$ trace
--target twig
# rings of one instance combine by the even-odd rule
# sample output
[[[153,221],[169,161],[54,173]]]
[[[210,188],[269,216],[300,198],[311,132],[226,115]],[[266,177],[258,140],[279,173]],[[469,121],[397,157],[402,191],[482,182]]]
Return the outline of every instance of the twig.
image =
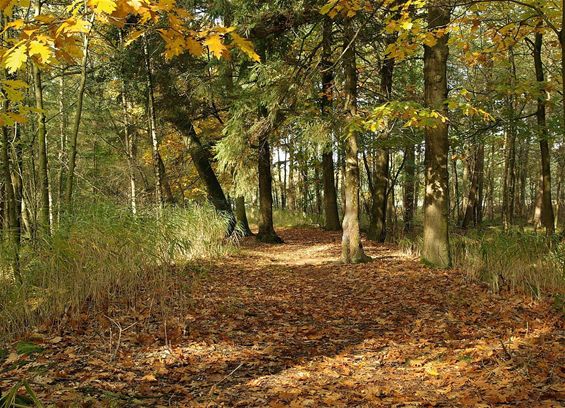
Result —
[[[513,358],[512,354],[509,351],[504,343],[504,342],[500,337],[499,340],[501,344],[503,350],[509,359],[512,360]]]
[[[210,395],[215,388],[217,386],[223,382],[235,373],[238,369],[242,367],[244,363],[241,363],[228,374],[218,382],[216,383],[211,387],[209,392],[208,395]]]
[[[116,321],[108,316],[104,315],[106,318],[118,328],[118,337],[116,346],[114,351],[112,353],[112,341],[110,337],[110,350],[111,354],[110,358],[110,362],[114,360],[117,355],[118,352],[121,345],[121,343],[122,333],[128,330],[137,324],[137,322],[135,322],[124,328],[123,329],[119,322]]]

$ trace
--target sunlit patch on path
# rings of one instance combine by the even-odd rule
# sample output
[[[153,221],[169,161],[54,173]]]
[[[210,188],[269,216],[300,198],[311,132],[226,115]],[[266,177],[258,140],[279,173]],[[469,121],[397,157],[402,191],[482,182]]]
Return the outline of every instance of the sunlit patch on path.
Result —
[[[367,252],[376,259],[370,264],[347,266],[339,264],[340,234],[305,229],[283,230],[284,245],[262,245],[251,239],[243,243],[238,254],[213,264],[211,272],[194,287],[192,310],[179,311],[178,326],[168,326],[166,340],[160,333],[127,332],[114,361],[108,361],[108,351],[102,348],[101,336],[91,333],[68,333],[62,344],[52,344],[42,358],[62,363],[50,366],[41,375],[49,380],[36,385],[46,400],[64,404],[72,400],[117,401],[118,406],[240,406],[244,407],[397,406],[563,406],[565,402],[565,340],[562,318],[552,311],[550,305],[507,294],[491,295],[485,286],[469,280],[463,272],[430,270],[386,245],[367,245]]]

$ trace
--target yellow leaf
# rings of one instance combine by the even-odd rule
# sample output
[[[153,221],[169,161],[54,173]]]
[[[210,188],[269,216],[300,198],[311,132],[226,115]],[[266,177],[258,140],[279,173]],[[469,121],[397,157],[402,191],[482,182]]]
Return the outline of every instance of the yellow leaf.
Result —
[[[186,47],[191,55],[198,57],[202,55],[203,53],[203,49],[201,44],[199,41],[192,37],[188,37],[186,40]]]
[[[29,45],[29,55],[31,56],[38,55],[40,59],[41,63],[46,64],[50,59],[52,54],[50,48],[46,44],[36,40],[32,40]]]
[[[24,43],[13,48],[9,50],[6,57],[3,65],[7,68],[10,73],[14,73],[26,62],[28,58],[27,53],[27,44]]]
[[[220,35],[218,34],[213,34],[208,36],[204,42],[204,43],[209,49],[216,58],[221,58],[227,50],[227,48],[224,44]]]
[[[413,23],[410,21],[404,21],[401,25],[401,27],[405,30],[409,30],[413,27]]]
[[[427,374],[431,376],[439,376],[439,373],[436,368],[430,365],[425,368],[426,375]]]
[[[69,19],[62,23],[60,27],[57,29],[56,33],[58,36],[61,32],[70,34],[75,33],[85,33],[89,32],[90,28],[90,24],[87,20],[73,18],[69,18]]]
[[[260,57],[255,51],[252,42],[240,36],[236,32],[230,33],[231,37],[238,48],[240,49],[253,60],[258,62],[262,61]]]
[[[140,30],[134,30],[129,34],[125,40],[125,44],[124,42],[125,47],[127,47],[132,43],[134,42],[140,37],[144,34],[144,32]]]
[[[111,14],[117,7],[116,2],[113,0],[89,0],[88,2],[88,6],[91,7],[96,14],[103,14],[101,13]]]

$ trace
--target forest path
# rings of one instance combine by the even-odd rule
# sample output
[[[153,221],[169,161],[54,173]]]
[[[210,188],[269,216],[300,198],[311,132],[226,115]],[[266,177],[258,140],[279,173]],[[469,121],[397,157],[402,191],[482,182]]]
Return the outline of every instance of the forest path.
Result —
[[[212,264],[210,273],[193,286],[193,308],[185,317],[186,332],[169,330],[169,346],[164,346],[162,340],[139,344],[124,335],[120,351],[113,362],[105,361],[106,352],[87,335],[69,334],[81,348],[75,355],[75,369],[66,369],[63,381],[51,378],[47,400],[62,403],[90,396],[96,402],[114,399],[116,406],[237,406],[245,407],[454,406],[565,406],[565,349],[563,321],[546,303],[529,301],[519,296],[490,294],[485,286],[468,279],[463,272],[432,270],[401,254],[392,246],[367,244],[366,251],[375,258],[372,263],[359,265],[339,265],[340,234],[310,229],[287,229],[281,231],[285,245],[264,245],[247,238],[238,253]],[[66,338],[43,358],[59,359],[63,367],[70,358]]]

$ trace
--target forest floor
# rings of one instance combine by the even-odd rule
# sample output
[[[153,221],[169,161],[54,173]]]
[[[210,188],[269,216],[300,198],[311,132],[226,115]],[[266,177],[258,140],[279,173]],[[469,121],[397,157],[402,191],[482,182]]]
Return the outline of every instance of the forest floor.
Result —
[[[0,385],[5,391],[16,379],[27,378],[43,403],[69,406],[81,400],[80,406],[139,406],[344,407],[495,406],[550,407],[565,406],[565,320],[547,303],[507,293],[492,295],[486,286],[468,278],[465,272],[432,270],[401,254],[394,246],[367,244],[366,250],[374,259],[372,263],[352,266],[339,264],[340,234],[310,229],[282,229],[285,245],[265,245],[248,238],[236,254],[206,266],[210,270],[192,286],[192,305],[179,313],[178,325],[164,328],[155,320],[154,334],[150,322],[138,329],[132,309],[115,318],[112,340],[94,324],[56,334],[35,333],[32,340],[44,350],[26,355],[9,354],[0,368]]]

